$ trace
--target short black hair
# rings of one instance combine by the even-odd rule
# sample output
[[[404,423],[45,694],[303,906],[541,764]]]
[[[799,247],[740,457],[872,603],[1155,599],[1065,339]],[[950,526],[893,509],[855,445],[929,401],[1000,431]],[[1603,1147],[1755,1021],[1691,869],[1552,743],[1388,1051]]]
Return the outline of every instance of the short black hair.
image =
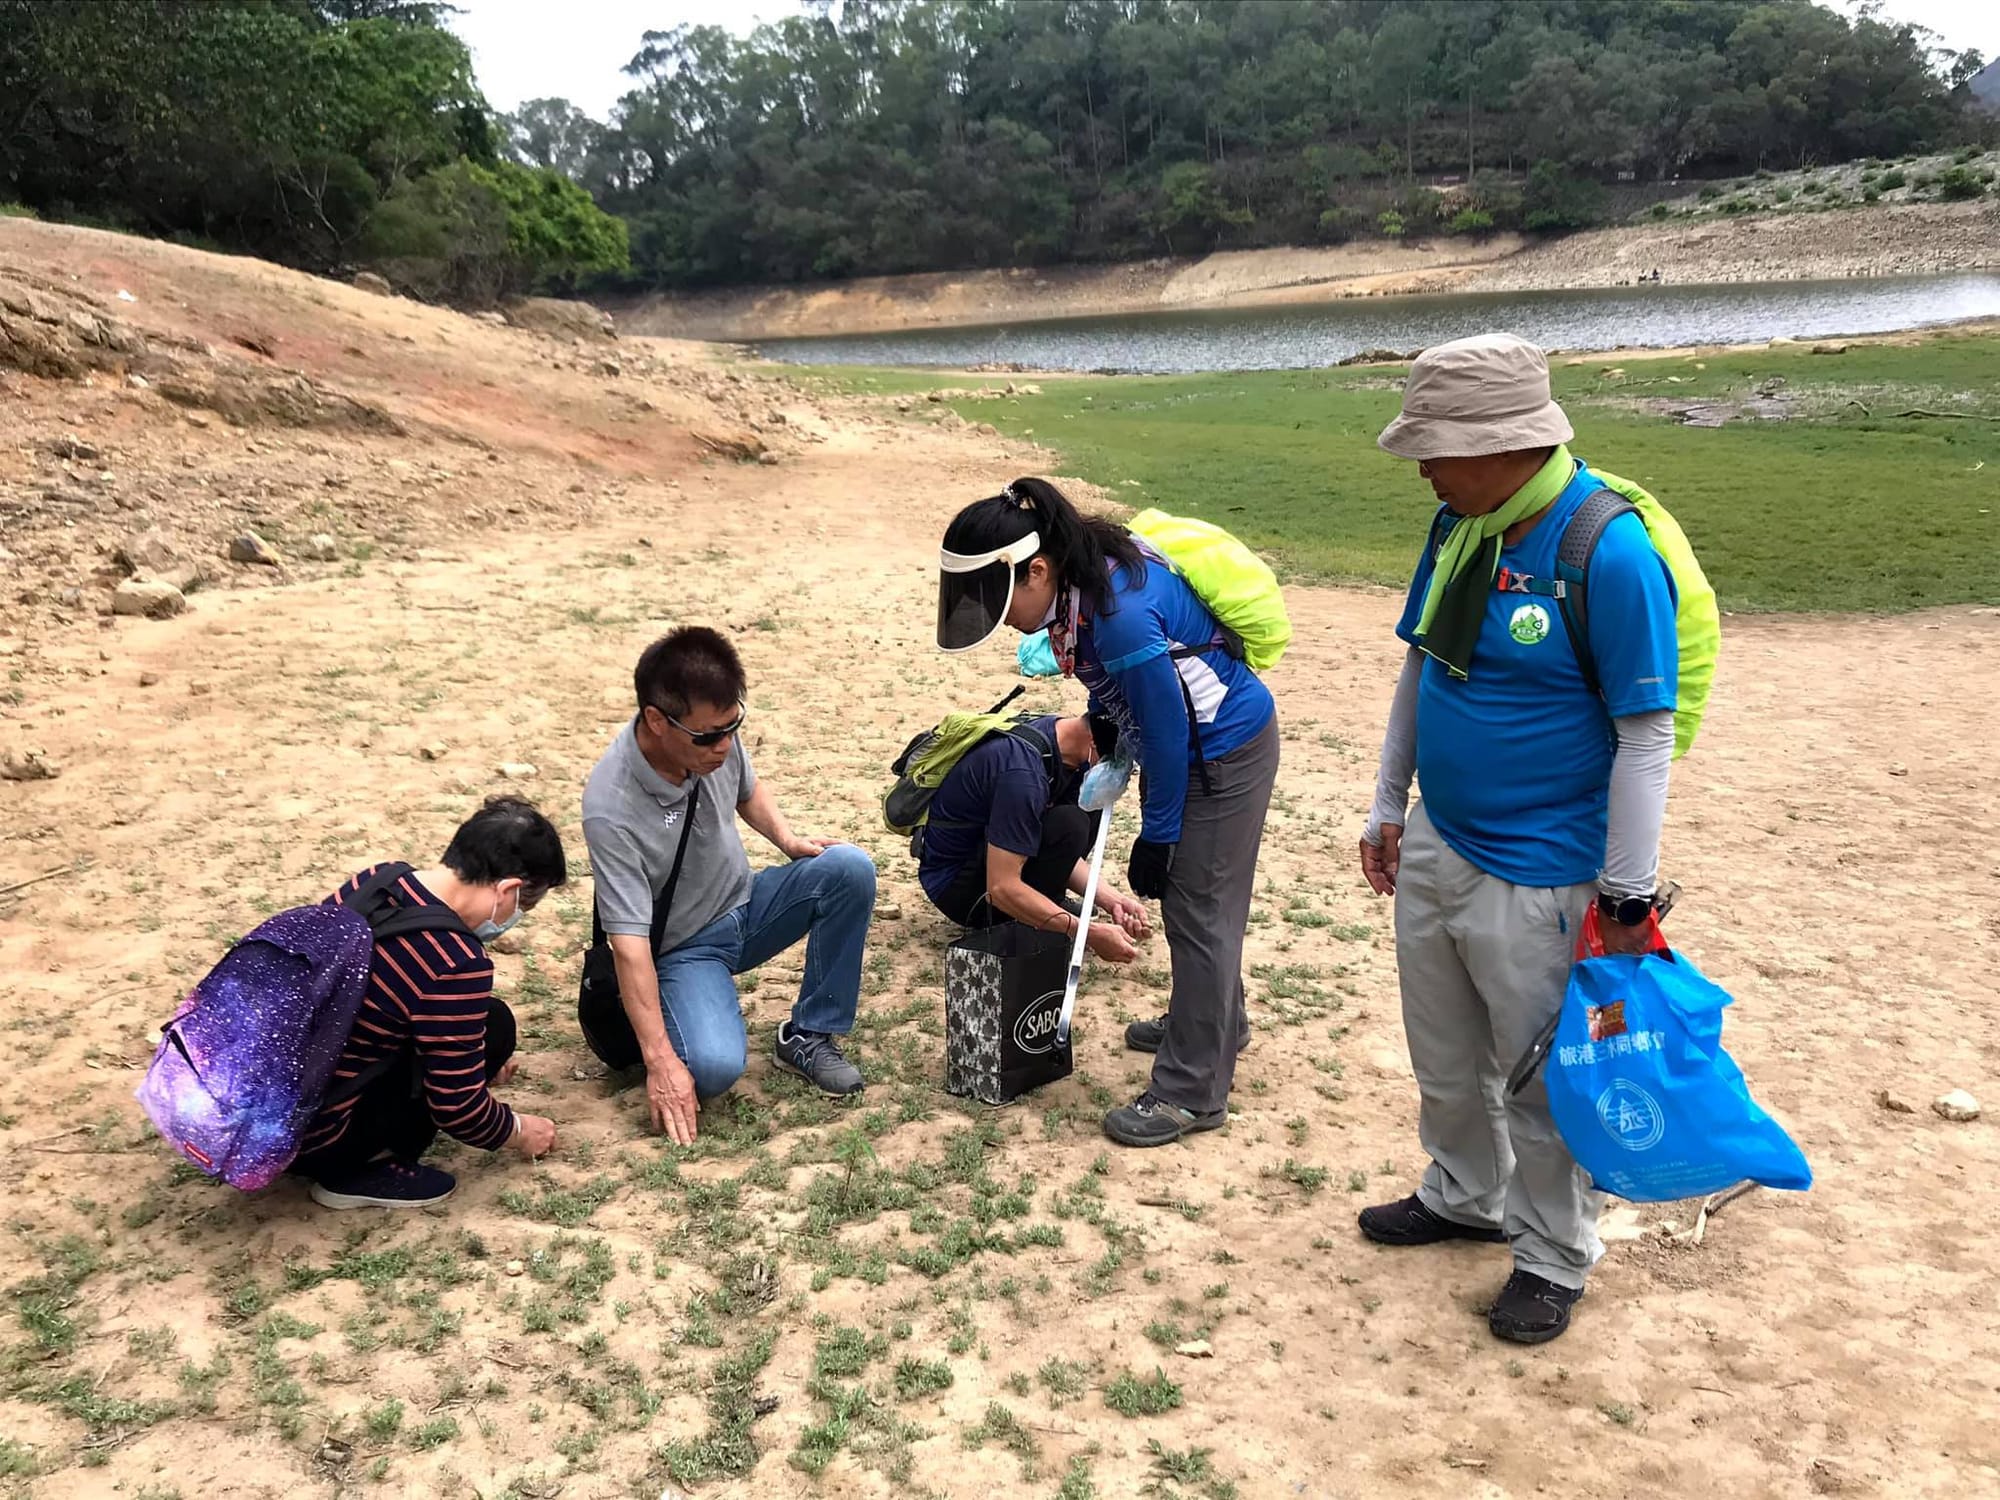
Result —
[[[442,863],[458,878],[476,886],[516,877],[532,888],[547,890],[567,883],[567,865],[560,837],[554,825],[532,803],[520,798],[502,795],[491,797],[458,828],[442,856]]]
[[[1099,713],[1087,713],[1084,717],[1092,736],[1095,749],[1100,758],[1110,758],[1115,755],[1120,735],[1119,726],[1110,716]]]
[[[634,674],[635,697],[641,713],[649,705],[672,717],[685,716],[696,702],[725,709],[741,701],[746,693],[746,677],[736,650],[722,634],[708,627],[685,625],[654,641],[641,655]]]

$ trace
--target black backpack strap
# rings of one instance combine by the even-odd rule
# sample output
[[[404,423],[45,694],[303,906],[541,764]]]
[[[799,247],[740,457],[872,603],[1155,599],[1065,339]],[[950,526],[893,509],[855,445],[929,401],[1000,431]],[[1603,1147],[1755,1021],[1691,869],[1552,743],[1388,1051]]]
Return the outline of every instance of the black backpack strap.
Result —
[[[650,932],[651,950],[657,960],[676,889],[679,882],[687,848],[698,812],[702,782],[699,777],[693,778],[681,835],[676,847],[676,853],[666,880],[655,898]],[[604,945],[607,939],[593,896],[593,918],[592,947]]]
[[[1188,719],[1190,756],[1204,795],[1213,795],[1213,788],[1201,742],[1198,714],[1188,684],[1176,665],[1175,674],[1183,696],[1185,711]],[[1181,646],[1170,648],[1168,655],[1174,663],[1219,648],[1229,651],[1226,642],[1218,640],[1197,646]]]
[[[345,905],[368,921],[373,938],[378,944],[391,938],[423,931],[455,931],[471,935],[464,921],[449,907],[440,902],[421,904],[396,902],[393,893],[400,881],[413,872],[413,867],[405,863],[391,863],[380,867],[356,889]]]
[[[1574,513],[1558,543],[1556,571],[1565,586],[1557,598],[1560,613],[1585,684],[1593,696],[1603,696],[1589,642],[1587,573],[1591,559],[1608,525],[1619,516],[1637,511],[1628,499],[1606,487],[1589,495]]]

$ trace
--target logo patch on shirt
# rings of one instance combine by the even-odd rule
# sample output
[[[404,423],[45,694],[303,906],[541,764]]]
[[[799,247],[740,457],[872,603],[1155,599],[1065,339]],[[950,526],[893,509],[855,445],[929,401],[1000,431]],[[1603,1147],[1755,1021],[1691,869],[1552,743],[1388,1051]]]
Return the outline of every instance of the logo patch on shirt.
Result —
[[[1515,609],[1510,619],[1508,629],[1513,640],[1524,646],[1538,645],[1548,637],[1552,623],[1548,610],[1538,603],[1524,603]]]

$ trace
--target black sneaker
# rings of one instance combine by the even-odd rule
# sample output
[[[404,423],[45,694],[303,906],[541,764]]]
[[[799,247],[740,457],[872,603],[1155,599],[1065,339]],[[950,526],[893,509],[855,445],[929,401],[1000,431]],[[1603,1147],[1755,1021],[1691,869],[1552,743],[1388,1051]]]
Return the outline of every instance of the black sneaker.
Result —
[[[1136,1021],[1129,1024],[1124,1034],[1127,1049],[1152,1054],[1157,1053],[1163,1044],[1167,1021],[1167,1014],[1163,1013],[1156,1018]],[[1239,1055],[1248,1051],[1253,1037],[1247,1031],[1237,1047]]]
[[[858,1068],[843,1055],[838,1038],[830,1034],[795,1030],[789,1021],[781,1024],[777,1033],[774,1058],[779,1067],[806,1079],[826,1095],[845,1096],[860,1092],[864,1086],[863,1076]]]
[[[1167,1103],[1148,1090],[1140,1094],[1134,1103],[1108,1112],[1102,1122],[1105,1134],[1119,1144],[1137,1147],[1161,1146],[1178,1140],[1185,1134],[1217,1129],[1228,1122],[1227,1107],[1207,1112],[1194,1112]]]
[[[1416,1194],[1395,1202],[1363,1209],[1358,1216],[1359,1227],[1366,1237],[1380,1244],[1395,1246],[1425,1245],[1454,1240],[1468,1240],[1486,1243],[1506,1243],[1506,1236],[1500,1229],[1469,1225],[1447,1219],[1431,1211]]]
[[[1560,1286],[1536,1274],[1516,1268],[1492,1304],[1488,1312],[1489,1329],[1499,1338],[1523,1344],[1541,1344],[1555,1339],[1567,1330],[1573,1305],[1584,1296],[1583,1289]]]
[[[315,1202],[334,1210],[364,1207],[399,1208],[421,1208],[443,1202],[453,1194],[456,1184],[453,1174],[417,1163],[406,1163],[387,1160],[370,1164],[348,1175],[311,1182],[309,1193]]]

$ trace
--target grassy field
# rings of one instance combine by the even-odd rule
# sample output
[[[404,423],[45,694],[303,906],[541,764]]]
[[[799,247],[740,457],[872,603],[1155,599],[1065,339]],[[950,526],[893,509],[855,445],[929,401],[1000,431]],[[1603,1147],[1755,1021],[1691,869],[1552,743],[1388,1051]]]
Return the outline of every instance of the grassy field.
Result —
[[[1913,346],[1859,345],[1833,356],[1794,346],[1741,354],[1558,363],[1555,385],[1578,430],[1578,455],[1653,489],[1688,531],[1727,610],[1891,610],[2000,599],[2000,336],[1940,334]],[[1398,408],[1401,368],[1230,373],[1187,377],[1011,377],[1041,392],[1002,398],[976,395],[967,378],[919,371],[814,367],[805,378],[845,390],[899,397],[948,387],[952,410],[1055,448],[1064,472],[1079,474],[1129,499],[1215,520],[1271,554],[1293,577],[1400,584],[1406,581],[1433,502],[1413,466],[1380,453],[1373,439]],[[1684,426],[1667,407],[1748,400],[1784,413],[1783,420],[1733,419],[1717,429]],[[1003,388],[1010,376],[986,376],[985,386]]]

